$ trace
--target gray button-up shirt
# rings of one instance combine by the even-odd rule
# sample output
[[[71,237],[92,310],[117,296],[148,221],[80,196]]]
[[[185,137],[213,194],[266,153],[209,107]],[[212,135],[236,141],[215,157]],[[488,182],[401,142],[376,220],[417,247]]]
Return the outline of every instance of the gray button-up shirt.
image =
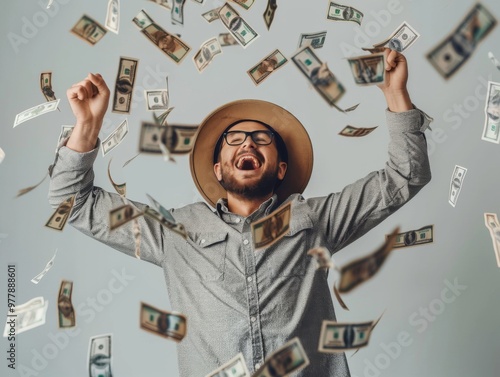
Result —
[[[367,232],[408,201],[429,181],[431,177],[424,130],[429,125],[423,113],[415,109],[403,113],[386,112],[390,137],[389,158],[384,169],[373,172],[342,190],[327,196],[307,199],[298,194],[291,195],[285,202],[291,202],[290,230],[283,239],[268,248],[256,251],[253,246],[250,224],[275,210],[281,205],[274,196],[265,202],[251,215],[245,218],[229,212],[224,200],[219,200],[215,211],[205,203],[196,203],[170,211],[176,220],[186,226],[189,236],[185,239],[163,227],[157,222],[145,217],[139,218],[142,232],[141,258],[157,265],[163,269],[173,310],[184,313],[188,319],[188,334],[178,346],[180,374],[184,377],[203,377],[242,351],[250,371],[254,372],[272,352],[294,337],[299,337],[310,360],[310,365],[294,375],[302,377],[334,376],[339,377],[350,376],[345,355],[317,352],[322,321],[336,319],[326,272],[317,269],[317,264],[306,252],[313,247],[324,246],[333,254]],[[64,146],[59,149],[52,173],[49,197],[52,205],[56,206],[71,195],[77,193],[70,223],[85,234],[134,257],[135,246],[131,223],[113,231],[109,230],[109,211],[124,203],[119,196],[94,186],[93,163],[98,153],[98,148],[86,153],[77,153]],[[146,208],[145,204],[135,203],[140,210]]]

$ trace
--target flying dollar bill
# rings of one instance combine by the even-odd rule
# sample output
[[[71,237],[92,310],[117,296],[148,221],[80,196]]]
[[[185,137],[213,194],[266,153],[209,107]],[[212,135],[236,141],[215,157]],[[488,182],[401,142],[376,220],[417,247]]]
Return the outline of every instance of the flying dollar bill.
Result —
[[[486,99],[485,112],[485,122],[481,139],[487,141],[498,144],[500,143],[500,83],[490,81],[488,84],[488,94]]]
[[[252,28],[248,24],[227,2],[219,10],[219,17],[223,24],[243,48],[245,48],[259,37],[258,33]]]
[[[193,146],[198,126],[184,125],[173,125],[163,126],[158,124],[143,122],[141,126],[141,131],[139,143],[139,151],[144,153],[163,154],[159,144],[163,144],[171,154],[186,154],[190,152]]]
[[[62,231],[64,228],[71,212],[75,199],[75,195],[73,195],[59,205],[56,210],[47,222],[45,226],[55,230]]]
[[[268,30],[269,30],[274,18],[277,7],[277,0],[268,0],[267,6],[264,12],[263,17]]]
[[[5,153],[1,147],[0,149],[0,163],[2,163],[5,157]]]
[[[64,280],[60,283],[60,288],[58,296],[58,320],[59,328],[64,328],[73,327],[76,325],[76,321],[75,312],[72,303],[72,296],[73,282]]]
[[[139,60],[137,59],[125,57],[120,57],[119,66],[115,86],[112,111],[116,113],[129,114],[131,109],[132,97]]]
[[[496,214],[494,213],[484,213],[485,224],[490,233],[492,240],[494,250],[498,267],[500,268],[500,224]]]
[[[140,315],[140,328],[166,338],[179,342],[183,339],[186,334],[187,328],[187,319],[183,314],[174,312],[163,311],[145,303],[141,302]]]
[[[251,223],[251,228],[255,249],[258,249],[271,246],[285,236],[285,235],[289,230],[289,226],[291,215],[291,203],[287,203],[287,204],[279,208],[267,216],[255,222]]]
[[[20,124],[27,121],[49,112],[55,111],[58,107],[60,100],[61,99],[57,99],[57,100],[46,102],[23,111],[16,115],[13,127],[14,128]]]
[[[193,58],[193,61],[199,73],[203,72],[206,68],[212,61],[214,57],[222,53],[222,49],[217,37],[210,39],[206,41],[201,45],[200,49]]]
[[[143,215],[143,212],[139,211],[136,207],[130,204],[126,204],[113,209],[109,213],[109,226],[110,230],[114,230],[118,228],[132,220],[138,217]]]
[[[180,64],[187,54],[192,49],[176,35],[173,35],[166,31],[153,21],[151,17],[142,9],[134,18],[133,21],[136,25],[147,38],[173,61],[178,64]]]
[[[111,346],[111,342],[112,334],[105,334],[96,336],[90,338],[89,345],[89,354],[88,358],[89,362],[89,377],[112,377],[111,364],[112,357]]]
[[[71,30],[72,33],[88,43],[93,46],[103,38],[107,31],[104,27],[87,15],[83,15],[77,22]]]
[[[58,138],[57,146],[58,146],[71,136],[74,126],[70,125],[62,125],[61,127],[61,131]]]
[[[449,203],[454,207],[456,206],[458,198],[462,188],[464,179],[467,172],[467,169],[456,164],[451,178],[449,196]]]
[[[386,65],[385,64],[386,61],[384,53],[377,53],[369,55],[347,58],[355,83],[362,86],[371,85],[379,85],[385,82]]]
[[[253,375],[253,377],[266,377],[277,376],[284,377],[289,376],[293,373],[308,366],[310,362],[304,350],[299,338],[295,337],[272,353],[265,361],[265,362]]]
[[[245,360],[243,354],[239,352],[239,354],[224,364],[214,371],[206,375],[205,377],[251,377],[251,376],[247,368]]]
[[[46,323],[46,314],[48,306],[48,302],[42,297],[36,297],[21,305],[17,305],[13,308],[8,310],[6,324],[4,330],[3,337],[6,337],[12,334],[16,335],[42,325]]]
[[[488,51],[488,56],[493,65],[499,70],[500,70],[500,61],[497,59],[495,57],[491,51],[489,53]]]
[[[378,126],[377,127],[367,128],[358,128],[348,125],[338,133],[340,134],[338,135],[349,137],[360,137],[365,136],[369,134],[375,130]]]
[[[407,232],[398,233],[393,247],[393,249],[419,245],[433,242],[433,225],[428,225],[416,230],[406,231]],[[390,237],[387,234],[386,237]]]
[[[242,7],[246,10],[247,10],[253,5],[254,1],[255,0],[230,0],[235,3],[236,3]]]
[[[248,70],[247,73],[253,81],[255,85],[259,85],[262,82],[274,72],[288,62],[288,59],[277,49],[263,59],[256,65]]]
[[[173,0],[148,0],[159,5],[169,10],[171,10],[172,6],[172,4],[171,6]]]
[[[362,283],[368,280],[378,272],[385,261],[393,249],[399,230],[397,226],[387,238],[383,244],[374,252],[362,258],[360,258],[348,264],[340,269],[341,278],[338,289],[339,293],[347,293]]]
[[[107,172],[108,172],[108,177],[111,183],[115,190],[120,196],[125,197],[126,197],[126,183],[119,184],[115,183],[111,176],[110,169],[110,167],[112,159],[109,160]]]
[[[57,250],[59,249],[56,249],[55,253],[46,265],[43,271],[41,272],[32,279],[31,280],[32,283],[37,284],[41,281],[41,280],[47,273],[52,267],[54,263],[55,258],[57,254]]]
[[[358,104],[346,109],[339,108],[336,104],[345,93],[345,88],[336,78],[325,63],[324,64],[313,51],[312,46],[306,46],[297,51],[291,59],[303,74],[311,83],[315,89],[329,105],[342,112],[347,112],[352,111],[357,108]]]
[[[219,42],[221,46],[221,47],[230,46],[239,45],[238,41],[233,37],[231,33],[220,33],[218,37]]]
[[[187,237],[187,232],[184,226],[176,221],[170,212],[151,196],[148,193],[147,196],[153,208],[146,208],[145,215],[150,217],[160,222],[160,224],[182,236],[185,240]]]
[[[347,350],[355,350],[368,345],[372,331],[376,322],[372,321],[360,323],[339,323],[335,321],[323,320],[320,336],[318,351],[325,353],[333,353],[344,352]]]
[[[311,33],[304,33],[300,35],[298,49],[302,48],[303,46],[310,45],[313,49],[317,49],[322,48],[325,42],[326,36],[327,31],[321,31],[323,32]]]
[[[220,8],[216,8],[202,14],[202,17],[209,23],[210,23],[220,18],[218,12]]]
[[[327,13],[327,19],[335,21],[352,21],[357,23],[360,25],[362,21],[363,17],[363,13],[353,7],[337,4],[331,1],[330,2]]]
[[[20,189],[17,194],[16,197],[20,197],[20,196],[24,195],[33,190],[43,183],[47,177],[50,173],[50,166],[48,170],[42,179],[37,183],[35,185]]]
[[[168,89],[158,89],[156,90],[145,90],[144,92],[146,100],[146,105],[148,110],[150,111],[165,110],[169,110],[168,104],[169,106],[169,98]]]
[[[335,268],[334,264],[331,259],[330,252],[324,247],[315,247],[317,248],[310,249],[307,253],[307,255],[309,255],[313,256],[316,260],[318,264],[317,270],[318,269],[324,269]]]
[[[405,51],[412,45],[413,45],[420,36],[420,34],[405,21],[387,38],[387,39],[379,43],[373,45],[374,48],[380,48],[386,46],[392,50],[397,51],[401,53]]]
[[[171,12],[171,19],[173,24],[177,24],[182,25],[184,24],[184,10],[185,0],[173,0],[173,4]]]
[[[105,138],[101,144],[102,146],[102,155],[104,156],[120,144],[128,133],[128,123],[126,118],[108,137]]]
[[[119,23],[120,19],[119,15],[120,9],[120,5],[119,0],[108,0],[108,6],[105,24],[106,29],[116,34],[120,33],[119,32]]]
[[[473,53],[478,45],[491,31],[497,23],[497,21],[493,14],[488,11],[481,3],[476,3],[459,24],[448,36],[428,53],[426,57],[429,61],[443,78],[448,79],[466,62]]]
[[[40,87],[43,94],[47,101],[54,101],[57,99],[54,92],[52,88],[51,77],[52,79],[52,72],[42,72],[40,76]]]

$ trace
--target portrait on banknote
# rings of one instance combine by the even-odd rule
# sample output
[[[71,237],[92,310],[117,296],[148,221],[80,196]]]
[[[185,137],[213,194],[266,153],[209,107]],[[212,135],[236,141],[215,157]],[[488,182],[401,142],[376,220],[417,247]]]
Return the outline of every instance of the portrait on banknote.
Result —
[[[500,119],[500,90],[497,89],[499,88],[492,85],[490,87],[490,92],[488,97],[489,99],[486,110],[487,112],[488,120],[494,123],[498,123]]]
[[[189,50],[184,47],[177,38],[169,34],[155,24],[151,24],[142,29],[142,33],[143,33],[166,54],[177,62],[179,62]]]

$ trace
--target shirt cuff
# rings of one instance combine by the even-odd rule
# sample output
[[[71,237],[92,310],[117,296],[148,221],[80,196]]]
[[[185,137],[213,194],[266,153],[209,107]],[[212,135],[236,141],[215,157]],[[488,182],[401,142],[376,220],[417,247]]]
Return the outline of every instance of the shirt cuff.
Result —
[[[78,152],[71,149],[63,145],[57,150],[58,159],[62,160],[58,163],[63,163],[67,166],[73,167],[72,171],[78,170],[82,171],[86,171],[90,169],[93,165],[98,153],[101,144],[100,139],[98,139],[95,148],[89,151],[85,152]]]
[[[404,112],[392,112],[388,109],[386,109],[386,116],[388,129],[390,134],[396,133],[417,131],[424,132],[428,127],[430,130],[430,123],[434,119],[421,110],[414,106],[414,109],[409,110]]]

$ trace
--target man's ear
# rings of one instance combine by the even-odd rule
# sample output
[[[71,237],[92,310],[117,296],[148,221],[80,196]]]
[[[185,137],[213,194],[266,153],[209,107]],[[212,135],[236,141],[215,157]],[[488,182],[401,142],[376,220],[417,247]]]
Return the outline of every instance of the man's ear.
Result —
[[[287,167],[287,163],[285,162],[279,162],[278,169],[278,176],[277,176],[279,180],[283,180],[284,177],[286,173]]]
[[[221,168],[221,164],[222,163],[218,162],[214,164],[214,172],[216,177],[219,182],[222,180]]]

